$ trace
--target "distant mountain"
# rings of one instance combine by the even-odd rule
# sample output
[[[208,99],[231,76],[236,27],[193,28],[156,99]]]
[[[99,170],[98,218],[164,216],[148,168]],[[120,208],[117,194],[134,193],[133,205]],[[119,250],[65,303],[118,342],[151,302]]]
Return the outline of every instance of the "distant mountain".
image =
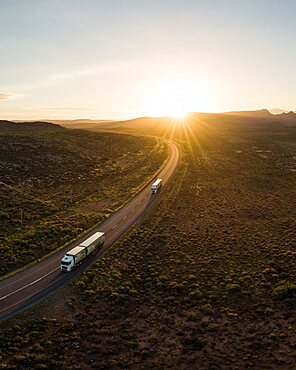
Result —
[[[47,122],[41,122],[37,121],[27,122],[29,121],[23,122],[17,122],[4,120],[0,120],[0,132],[17,132],[30,131],[34,131],[38,130],[39,131],[58,130],[65,129],[59,125]]]
[[[189,113],[185,119],[185,123],[192,125],[198,124],[205,125],[247,125],[251,124],[256,125],[273,125],[296,126],[296,114],[293,112],[284,113],[276,115],[271,114],[266,108],[261,110],[253,111],[226,112],[224,113],[201,113],[195,112]],[[100,128],[111,129],[121,129],[138,132],[157,133],[163,133],[183,128],[174,118],[170,117],[153,118],[147,117],[144,117],[135,119],[123,121],[115,121],[111,123],[100,125]]]
[[[149,134],[149,133],[158,134],[163,134],[169,130],[176,124],[176,120],[171,117],[159,117],[155,118],[149,117],[141,117],[133,119],[121,121],[116,121],[104,124],[100,126],[101,129],[116,130],[123,130],[133,132],[143,132]]]
[[[282,113],[286,113],[290,112],[288,110],[278,109],[269,109],[269,112],[274,115],[280,114]]]
[[[296,125],[296,113],[292,111],[285,113],[283,113],[279,114],[274,117],[274,119],[280,121],[278,122],[282,122],[285,125],[292,125],[292,126]]]
[[[98,124],[108,122],[113,122],[113,120],[102,120],[84,119],[75,119],[73,120],[48,120],[51,122],[61,124],[67,124],[71,125],[80,124]]]
[[[296,115],[296,113],[292,111],[288,112],[284,112],[278,115],[278,117],[288,119],[295,119]]]
[[[248,111],[240,111],[228,112],[222,113],[223,115],[234,116],[252,117],[255,118],[269,118],[273,115],[266,109],[260,109],[262,110]]]
[[[205,121],[214,123],[215,119],[218,122],[226,124],[268,124],[292,125],[296,125],[296,114],[292,111],[287,113],[283,112],[279,114],[271,114],[266,108],[261,110],[253,111],[246,111],[228,112],[215,114],[211,115],[207,114],[197,114],[196,118],[200,117]]]
[[[94,127],[97,128],[99,126],[104,124],[114,122],[111,120],[101,120],[83,119],[77,119],[73,120],[50,120],[50,122],[51,122],[62,125],[62,126],[70,128],[90,129]]]
[[[121,130],[135,132],[143,132],[148,133],[152,130],[156,134],[160,134],[167,130],[168,126],[167,123],[173,119],[166,117],[157,118],[145,117],[141,117],[133,119],[120,121],[104,120],[87,120],[63,121],[59,120],[54,122],[59,122],[63,126],[69,128],[85,129],[96,130]]]
[[[147,117],[142,117],[133,119],[120,121],[102,120],[91,120],[87,119],[69,120],[55,120],[50,122],[20,122],[0,121],[0,131],[7,130],[11,131],[22,130],[52,130],[65,127],[69,128],[97,130],[118,130],[135,133],[156,134],[163,134],[168,135],[173,132],[184,130],[184,125],[180,125],[180,121],[172,117],[161,117],[157,118]],[[271,127],[271,125],[292,126],[296,126],[296,113],[292,111],[290,112],[281,112],[277,114],[273,114],[267,109],[252,111],[236,111],[220,113],[205,113],[193,112],[188,114],[184,121],[192,127],[196,125],[203,126],[208,125],[212,126],[223,125],[224,127],[236,125],[258,125]]]

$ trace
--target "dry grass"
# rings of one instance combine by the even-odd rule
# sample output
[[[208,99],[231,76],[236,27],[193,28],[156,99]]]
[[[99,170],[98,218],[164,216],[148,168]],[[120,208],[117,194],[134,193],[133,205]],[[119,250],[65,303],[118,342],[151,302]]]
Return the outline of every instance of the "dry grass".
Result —
[[[64,316],[41,309],[39,315],[46,313],[46,319],[27,320],[17,328],[5,329],[1,342],[3,363],[20,369],[24,367],[99,369],[280,369],[294,369],[296,344],[295,330],[296,230],[295,211],[296,175],[290,171],[291,162],[296,155],[296,130],[279,128],[274,132],[267,127],[215,127],[200,126],[177,137],[182,146],[182,161],[176,175],[160,197],[150,214],[111,249],[73,285],[75,293],[68,302]],[[23,349],[22,358],[15,357],[14,345]],[[262,150],[272,158],[262,158],[257,150]],[[44,338],[42,332],[48,333]]]
[[[109,215],[112,211],[125,202],[159,167],[166,158],[164,146],[155,139],[107,133],[94,134],[89,132],[57,129],[51,131],[41,130],[34,132],[7,132],[0,134],[0,173],[1,177],[0,190],[1,209],[0,214],[0,243],[1,247],[0,272],[1,276],[39,258],[61,246]]]

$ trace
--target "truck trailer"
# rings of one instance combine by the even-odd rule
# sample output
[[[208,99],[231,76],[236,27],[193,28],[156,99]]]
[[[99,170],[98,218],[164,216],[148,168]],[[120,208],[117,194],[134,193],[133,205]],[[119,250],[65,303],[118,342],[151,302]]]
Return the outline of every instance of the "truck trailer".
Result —
[[[85,259],[92,254],[99,248],[103,246],[105,239],[105,233],[101,232],[97,232],[91,236],[80,244],[69,251],[65,254],[61,261],[61,271],[69,272],[82,263],[84,259]]]
[[[161,180],[160,178],[156,180],[152,185],[151,189],[152,193],[156,193],[161,189],[162,185],[162,178]]]

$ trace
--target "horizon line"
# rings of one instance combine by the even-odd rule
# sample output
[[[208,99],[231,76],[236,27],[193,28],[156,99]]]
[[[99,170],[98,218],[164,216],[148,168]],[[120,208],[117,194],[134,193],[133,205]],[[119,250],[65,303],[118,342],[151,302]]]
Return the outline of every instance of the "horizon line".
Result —
[[[145,115],[143,116],[135,116],[127,118],[119,118],[115,119],[107,118],[106,119],[102,118],[90,118],[86,117],[80,118],[35,118],[27,118],[23,119],[19,118],[0,118],[0,120],[4,120],[18,122],[29,122],[44,121],[48,122],[53,121],[80,121],[84,120],[91,121],[112,122],[116,122],[127,121],[138,119],[165,119],[176,118],[172,115],[155,116],[149,115]],[[260,108],[262,109],[239,110],[223,111],[213,112],[197,111],[193,111],[186,113],[186,117],[192,114],[227,114],[240,113],[257,112],[268,111],[269,114],[273,116],[290,113],[296,113],[296,111],[292,110],[279,109],[273,108]]]

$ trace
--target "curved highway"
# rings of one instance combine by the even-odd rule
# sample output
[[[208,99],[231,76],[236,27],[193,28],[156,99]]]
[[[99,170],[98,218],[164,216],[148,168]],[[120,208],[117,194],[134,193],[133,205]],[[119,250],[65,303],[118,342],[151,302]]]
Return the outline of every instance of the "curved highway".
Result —
[[[39,301],[53,291],[67,282],[78,276],[87,266],[94,262],[96,258],[102,255],[116,240],[120,238],[125,231],[140,218],[156,199],[159,194],[151,194],[151,183],[155,181],[155,177],[145,188],[120,209],[112,214],[109,218],[82,237],[56,253],[37,264],[15,275],[0,282],[0,320],[5,319],[31,306]],[[103,247],[95,256],[91,257],[76,269],[69,273],[63,273],[60,269],[60,261],[66,252],[86,239],[97,231],[105,232],[106,236],[105,243]],[[170,148],[170,154],[166,164],[157,175],[157,177],[163,179],[163,185],[165,186],[175,170],[179,160],[179,151],[176,145],[170,141],[166,141]]]

